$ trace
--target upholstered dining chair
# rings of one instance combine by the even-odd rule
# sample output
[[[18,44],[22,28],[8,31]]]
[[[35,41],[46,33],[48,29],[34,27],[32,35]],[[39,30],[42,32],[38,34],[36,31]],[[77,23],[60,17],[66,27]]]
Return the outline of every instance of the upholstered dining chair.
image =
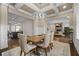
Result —
[[[50,25],[50,27],[51,36],[50,39],[51,37],[50,42],[50,48],[51,50],[53,46],[53,42],[55,30],[55,25],[54,24]]]
[[[46,57],[47,56],[48,48],[49,50],[50,38],[50,33],[47,33],[45,36],[44,42],[40,44],[36,44],[43,49],[44,49],[45,53]]]
[[[27,36],[23,34],[18,34],[19,42],[21,49],[21,53],[20,54],[21,56],[23,51],[24,52],[24,56],[30,52],[34,52],[35,51],[36,53],[36,46],[31,44],[27,44]]]
[[[50,43],[50,47],[52,50],[53,45],[54,33],[55,32],[51,32]]]

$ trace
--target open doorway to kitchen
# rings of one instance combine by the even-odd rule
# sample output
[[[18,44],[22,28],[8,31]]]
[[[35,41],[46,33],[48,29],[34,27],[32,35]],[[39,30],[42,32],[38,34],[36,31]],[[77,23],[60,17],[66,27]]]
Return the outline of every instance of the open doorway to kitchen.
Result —
[[[55,33],[57,34],[54,35],[62,35],[63,25],[62,23],[55,23],[55,31],[56,29]]]

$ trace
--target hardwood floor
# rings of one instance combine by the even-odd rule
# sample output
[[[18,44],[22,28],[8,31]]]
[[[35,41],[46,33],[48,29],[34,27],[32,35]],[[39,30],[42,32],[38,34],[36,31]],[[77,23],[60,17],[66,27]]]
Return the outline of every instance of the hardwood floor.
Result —
[[[11,49],[16,47],[19,46],[19,42],[18,39],[9,39],[8,44],[8,48]]]
[[[69,43],[69,38],[60,36],[55,36],[54,39],[55,40],[60,42]]]
[[[71,43],[70,46],[71,56],[79,56],[79,55],[73,43]]]

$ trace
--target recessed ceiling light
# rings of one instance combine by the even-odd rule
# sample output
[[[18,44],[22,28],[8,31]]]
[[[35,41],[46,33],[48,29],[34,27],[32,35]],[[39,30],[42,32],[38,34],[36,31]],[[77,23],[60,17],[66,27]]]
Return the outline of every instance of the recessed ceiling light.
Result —
[[[63,6],[63,9],[67,8],[67,6]]]

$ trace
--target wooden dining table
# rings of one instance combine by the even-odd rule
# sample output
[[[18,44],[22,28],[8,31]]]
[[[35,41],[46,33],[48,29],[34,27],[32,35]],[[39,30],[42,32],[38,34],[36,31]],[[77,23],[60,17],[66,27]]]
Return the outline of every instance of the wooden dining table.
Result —
[[[35,43],[42,42],[45,38],[45,34],[41,35],[39,35],[27,36],[27,41],[31,41],[29,42]]]

